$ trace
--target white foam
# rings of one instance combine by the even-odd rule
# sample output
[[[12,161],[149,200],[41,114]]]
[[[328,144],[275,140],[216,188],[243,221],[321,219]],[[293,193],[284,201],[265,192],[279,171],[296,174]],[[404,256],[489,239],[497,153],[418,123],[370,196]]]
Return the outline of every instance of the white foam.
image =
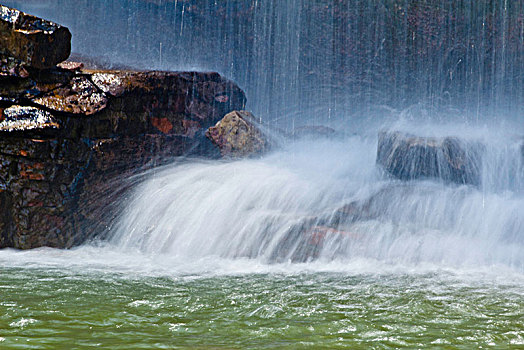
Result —
[[[406,184],[385,178],[375,166],[376,138],[355,136],[344,140],[298,142],[262,158],[233,161],[194,161],[165,167],[151,172],[128,199],[116,225],[112,229],[114,235],[111,241],[96,246],[88,245],[69,250],[58,250],[45,248],[28,251],[0,250],[0,266],[69,269],[73,271],[117,272],[129,275],[208,276],[225,274],[331,272],[351,274],[368,273],[425,273],[433,271],[475,271],[476,276],[498,271],[492,275],[524,274],[524,203],[521,160],[515,160],[519,153],[514,140],[484,137],[488,152],[483,177],[488,180],[480,188],[441,183],[437,181],[417,181]],[[374,216],[357,220],[344,227],[354,235],[342,239],[335,234],[328,238],[315,259],[300,263],[300,243],[304,243],[303,235],[293,236],[286,249],[282,251],[283,240],[292,228],[330,214],[341,206],[353,201],[364,201],[375,197],[373,208]]]

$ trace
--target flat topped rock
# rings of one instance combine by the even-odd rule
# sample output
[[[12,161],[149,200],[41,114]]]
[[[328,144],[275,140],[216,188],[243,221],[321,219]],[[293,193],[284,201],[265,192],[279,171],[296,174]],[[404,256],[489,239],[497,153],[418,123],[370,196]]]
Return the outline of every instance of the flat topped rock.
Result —
[[[54,23],[25,13],[2,5],[0,5],[0,58],[2,58],[2,71],[12,71],[19,70],[18,66],[25,66],[40,69],[50,68],[63,61],[69,57],[71,50],[71,33],[67,28]]]

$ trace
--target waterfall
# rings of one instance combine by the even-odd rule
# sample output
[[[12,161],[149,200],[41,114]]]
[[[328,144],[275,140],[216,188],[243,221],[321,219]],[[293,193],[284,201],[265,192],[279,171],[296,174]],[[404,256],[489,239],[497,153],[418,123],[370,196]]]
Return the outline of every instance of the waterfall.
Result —
[[[346,259],[361,257],[388,261],[463,264],[505,264],[522,269],[524,220],[522,146],[524,107],[524,1],[386,0],[373,1],[279,0],[123,0],[79,1],[53,0],[7,0],[3,3],[66,25],[73,31],[73,51],[80,55],[97,57],[111,66],[128,65],[139,68],[169,70],[215,70],[236,81],[247,93],[249,109],[266,124],[290,130],[296,125],[327,124],[346,133],[344,140],[293,142],[259,159],[212,162],[188,160],[150,172],[124,203],[118,220],[111,228],[112,243],[123,249],[137,249],[148,254],[168,254],[193,258],[207,256],[244,257],[271,262]],[[428,178],[402,182],[387,175],[375,164],[378,130],[393,127],[413,133],[474,139],[483,145],[481,179],[477,185],[459,185]]]
[[[218,71],[239,84],[247,92],[249,109],[266,123],[277,123],[288,128],[294,124],[319,123],[350,126],[358,120],[373,120],[378,116],[421,107],[412,117],[420,120],[425,112],[432,119],[449,115],[468,122],[483,122],[494,119],[522,118],[524,114],[524,41],[524,0],[502,1],[480,0],[476,1],[432,0],[423,2],[399,0],[356,1],[320,0],[204,0],[200,1],[176,0],[74,0],[7,0],[3,3],[68,26],[73,34],[73,52],[102,59],[111,64],[123,64],[145,69],[180,70],[190,69]]]
[[[212,256],[227,258],[250,258],[266,262],[371,259],[393,263],[417,264],[434,263],[446,266],[481,266],[502,265],[524,270],[524,166],[519,142],[490,132],[481,138],[485,147],[481,186],[461,185],[426,179],[405,182],[393,179],[382,172],[375,164],[377,138],[355,136],[340,141],[323,140],[296,142],[262,158],[216,162],[191,162],[169,166],[150,174],[129,199],[115,227],[113,243],[123,250],[135,249],[147,254],[161,254],[196,259]]]

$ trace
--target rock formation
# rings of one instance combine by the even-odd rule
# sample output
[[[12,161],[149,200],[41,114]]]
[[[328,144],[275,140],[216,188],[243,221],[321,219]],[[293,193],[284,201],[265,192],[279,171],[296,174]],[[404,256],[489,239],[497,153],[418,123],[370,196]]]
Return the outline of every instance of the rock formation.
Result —
[[[399,132],[381,132],[378,139],[377,162],[383,169],[396,178],[403,180],[410,180],[424,178],[436,178],[455,183],[476,185],[480,184],[481,161],[483,149],[482,145],[474,142],[468,142],[455,137],[434,138],[430,137],[421,137]]]
[[[263,131],[253,115],[246,111],[233,111],[227,115],[214,126],[208,129],[206,135],[220,150],[222,156],[229,157],[242,157],[254,155],[262,153],[270,148],[270,141],[268,136]]]
[[[2,57],[0,74],[5,73],[16,74],[23,77],[26,74],[25,67],[32,67],[40,69],[53,67],[58,63],[67,59],[71,50],[71,34],[67,28],[56,24],[2,5],[0,5],[0,56]]]
[[[68,247],[81,243],[106,229],[109,224],[110,207],[132,184],[127,178],[145,169],[189,153],[209,156],[204,131],[230,111],[243,108],[246,96],[237,85],[216,73],[184,72],[153,72],[88,70],[83,68],[81,63],[67,62],[54,66],[69,55],[70,37],[68,29],[2,6],[0,11],[0,59],[4,62],[15,62],[14,69],[2,69],[0,76],[0,215],[0,247],[31,248],[43,246]],[[28,51],[24,53],[12,46],[14,35],[28,35],[36,40],[24,46]],[[11,23],[14,32],[8,30],[6,23]],[[37,33],[30,32],[28,25]]]

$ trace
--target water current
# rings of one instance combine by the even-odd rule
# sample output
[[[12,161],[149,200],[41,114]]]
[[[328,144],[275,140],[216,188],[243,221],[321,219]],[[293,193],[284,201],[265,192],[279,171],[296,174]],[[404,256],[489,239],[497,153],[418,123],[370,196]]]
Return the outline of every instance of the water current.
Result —
[[[248,108],[267,125],[291,129],[298,125],[325,124],[336,128],[339,135],[329,138],[294,140],[260,158],[239,160],[176,159],[172,164],[127,180],[137,185],[118,205],[118,216],[102,239],[68,250],[42,248],[29,251],[0,250],[0,349],[47,348],[81,349],[96,347],[120,349],[197,348],[207,349],[314,348],[524,348],[524,156],[522,148],[524,129],[524,1],[442,1],[234,0],[214,1],[160,0],[5,0],[6,4],[71,27],[76,57],[95,57],[110,66],[170,70],[216,70],[237,82],[247,92]],[[481,181],[473,186],[428,179],[405,182],[393,178],[377,165],[377,133],[385,128],[426,136],[456,136],[482,145]],[[334,225],[341,208],[358,208],[352,219]]]
[[[519,139],[514,138],[515,129],[497,131],[490,128],[430,127],[426,124],[418,133],[435,136],[461,131],[487,145],[481,186],[451,184],[435,180],[420,180],[407,183],[392,179],[375,164],[377,141],[375,131],[366,130],[358,135],[342,135],[337,139],[297,140],[259,159],[231,161],[178,160],[175,164],[153,170],[144,176],[122,205],[119,218],[111,230],[109,241],[95,242],[70,250],[38,249],[30,251],[0,251],[1,319],[0,342],[9,348],[28,347],[61,347],[162,348],[343,348],[449,346],[454,347],[524,345],[524,237],[523,170]],[[319,249],[307,231],[296,229],[316,224],[346,203],[374,199],[374,214],[327,233],[326,242]],[[402,123],[395,127],[411,130]]]

